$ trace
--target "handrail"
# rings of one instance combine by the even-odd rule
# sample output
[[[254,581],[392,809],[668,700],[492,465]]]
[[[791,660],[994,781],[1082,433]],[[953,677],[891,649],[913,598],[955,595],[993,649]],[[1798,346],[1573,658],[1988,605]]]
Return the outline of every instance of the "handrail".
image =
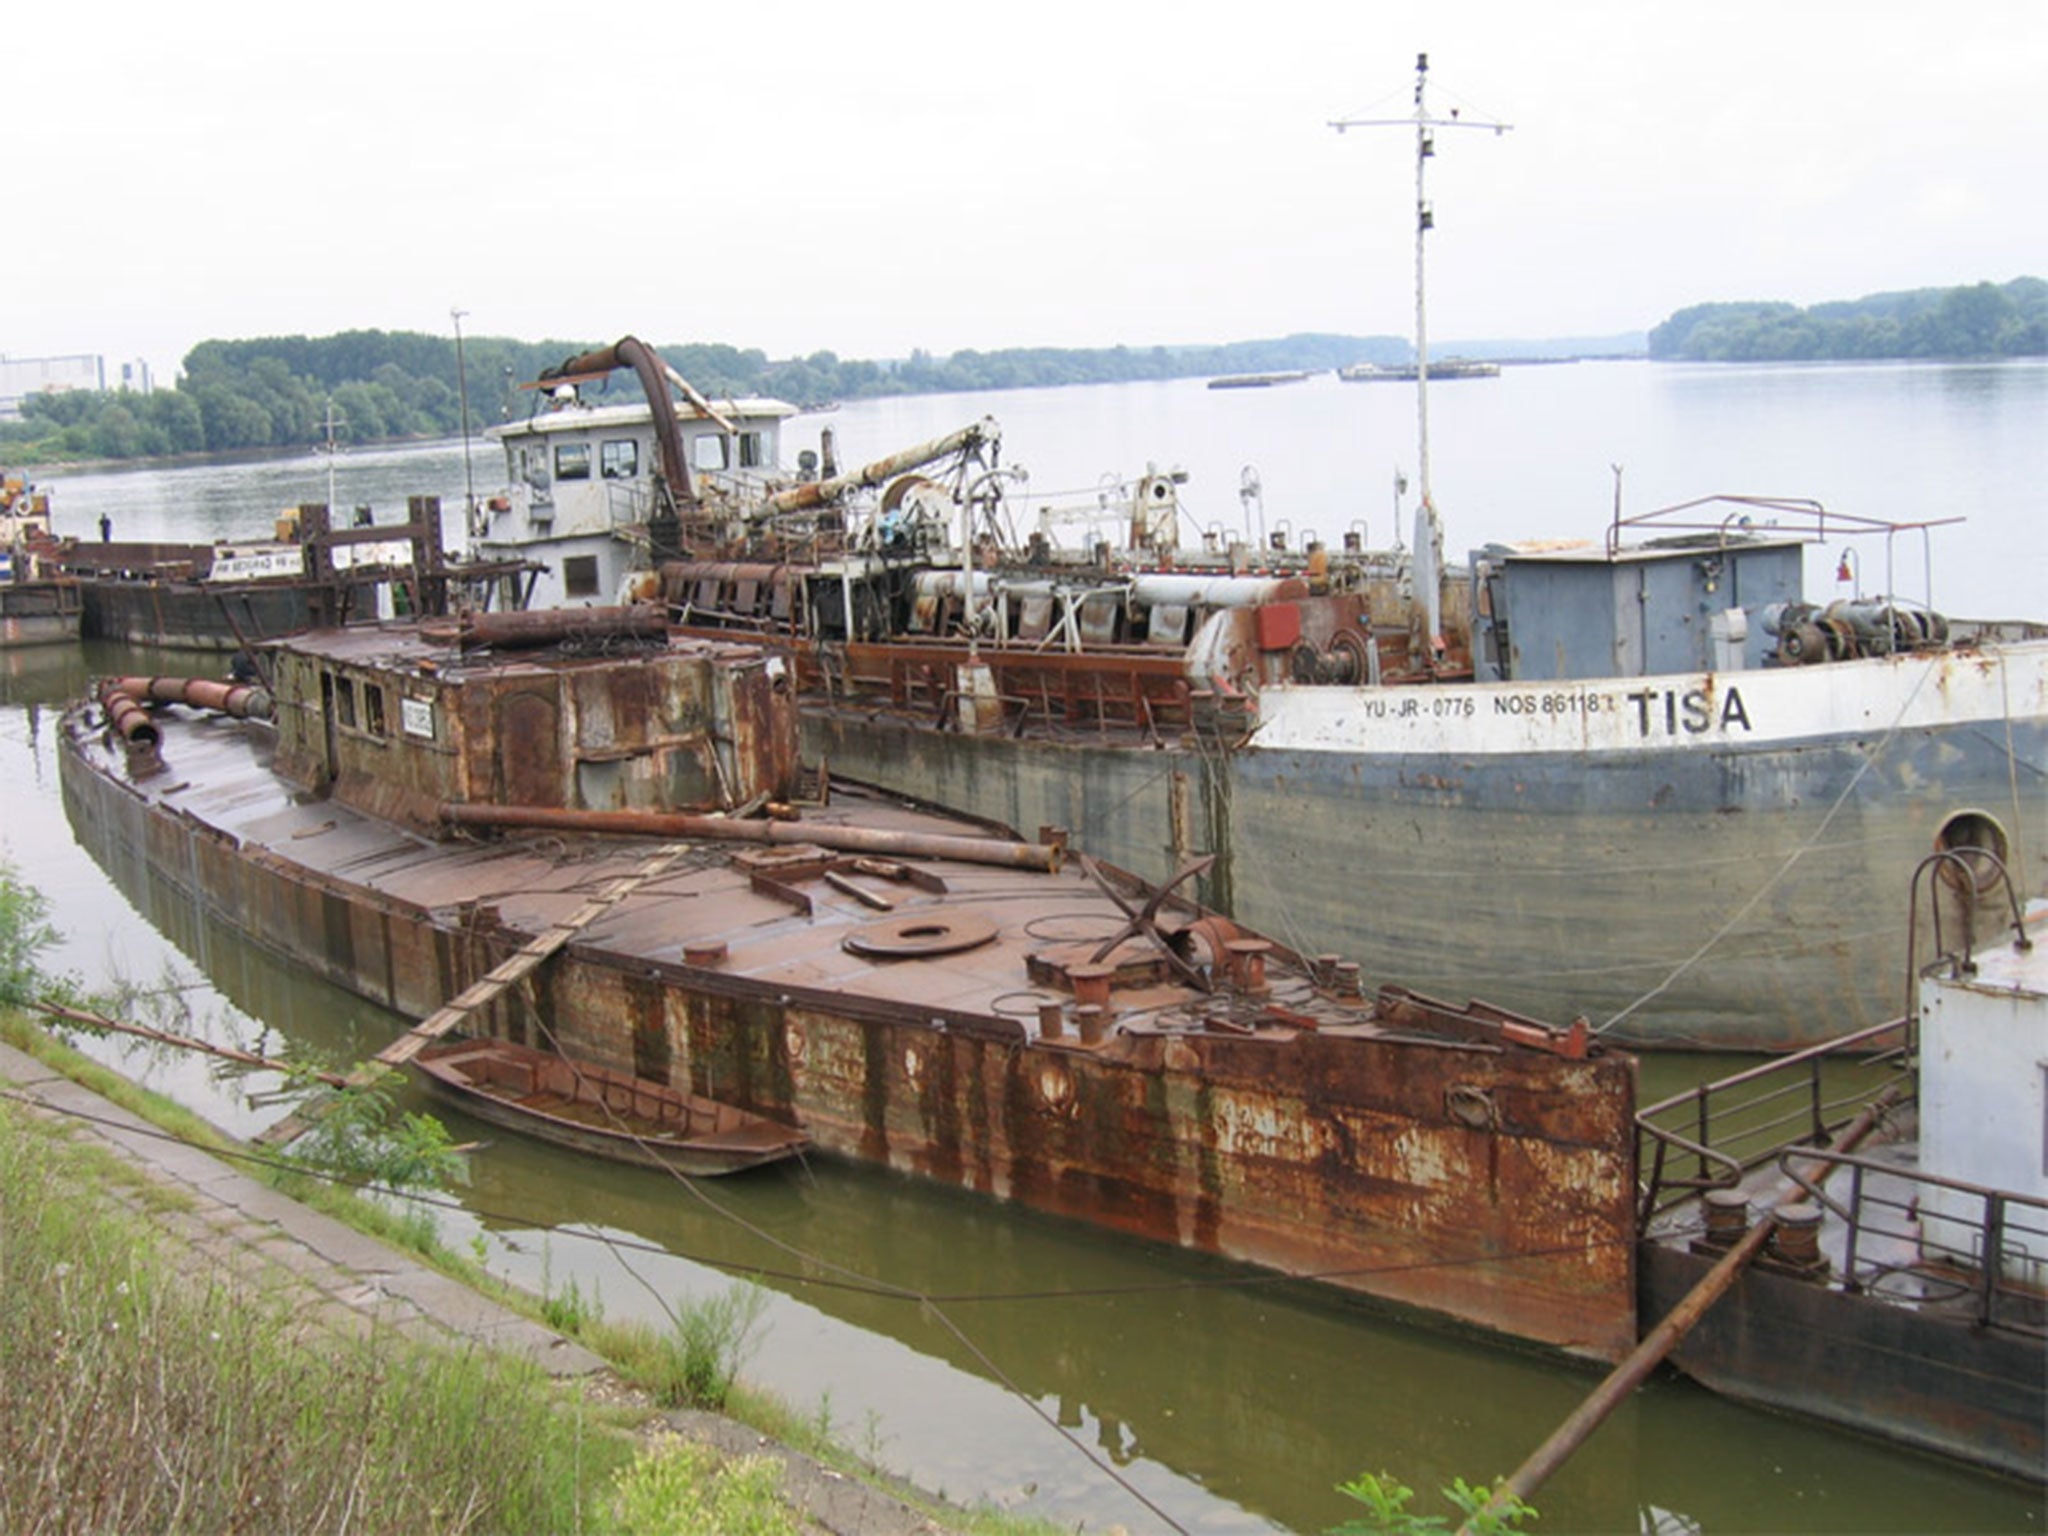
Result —
[[[2019,897],[2009,870],[1997,853],[1988,848],[1957,849],[1948,847],[1925,856],[1914,869],[1909,888],[1906,964],[1906,1005],[1910,1013],[1914,1006],[1918,981],[1944,968],[1951,979],[1975,973],[1975,946],[1972,924],[1978,896],[1987,889],[2004,892],[2014,949],[2023,953],[2032,947]],[[1951,951],[1944,941],[1942,904],[1935,899],[1932,885],[1927,888],[1927,908],[1932,920],[1935,955],[1922,965],[1917,959],[1923,878],[1935,871],[1958,875],[1958,888],[1969,896],[1963,907],[1963,931],[1961,948]]]
[[[1911,1053],[1907,1045],[1878,1046],[1884,1038],[1901,1034],[1910,1042],[1912,1020],[1903,1018],[1870,1027],[1686,1090],[1638,1111],[1639,1168],[1643,1170],[1637,1228],[1644,1232],[1659,1213],[1702,1191],[1737,1186],[1744,1174],[1773,1160],[1790,1147],[1825,1148],[1871,1099],[1904,1076]],[[1885,1072],[1885,1080],[1832,1098],[1823,1090],[1823,1066],[1849,1060]],[[1683,1113],[1685,1126],[1666,1123]],[[1690,1160],[1690,1173],[1673,1168]],[[1787,1099],[1795,1102],[1790,1110],[1777,1107]]]
[[[1607,531],[1607,552],[1610,558],[1620,551],[1622,529],[1641,528],[1715,535],[1724,549],[1734,538],[1759,534],[1817,542],[1849,536],[1881,534],[1889,540],[1901,533],[1959,524],[1967,520],[1961,515],[1919,520],[1902,520],[1833,511],[1817,500],[1721,493],[1629,515],[1620,514],[1618,502]],[[1724,506],[1732,509],[1715,518],[1710,515]],[[1763,514],[1769,519],[1759,524],[1753,514]]]
[[[1926,1172],[1854,1153],[1807,1149],[1780,1154],[1779,1169],[1812,1201],[1823,1206],[1843,1224],[1846,1245],[1840,1278],[1845,1290],[1894,1301],[1925,1300],[1893,1296],[1875,1288],[1892,1275],[1910,1269],[1926,1284],[1950,1283],[1952,1297],[1974,1293],[1974,1323],[2048,1338],[2040,1282],[2024,1283],[2007,1278],[2008,1261],[2017,1256],[2048,1273],[2048,1199]],[[1866,1258],[1872,1238],[1912,1244],[1915,1260],[1907,1266]],[[1821,1181],[1838,1167],[1853,1174],[1846,1199],[1827,1193]],[[1895,1197],[1871,1189],[1871,1175],[1904,1187]],[[1929,1199],[1937,1191],[1957,1197],[1953,1202]],[[1977,1206],[1978,1215],[1966,1214],[1956,1206]],[[1896,1213],[1896,1226],[1885,1225],[1886,1212]]]

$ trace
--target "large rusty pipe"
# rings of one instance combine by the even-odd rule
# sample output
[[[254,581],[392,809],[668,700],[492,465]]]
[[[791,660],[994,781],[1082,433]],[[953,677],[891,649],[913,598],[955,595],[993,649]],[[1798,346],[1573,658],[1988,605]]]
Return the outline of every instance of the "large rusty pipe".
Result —
[[[264,688],[210,679],[165,677],[124,677],[111,680],[114,687],[135,699],[155,703],[173,703],[211,710],[238,718],[271,719],[274,711],[272,696]]]
[[[1766,1244],[1778,1224],[1769,1210],[1765,1213],[1563,1423],[1499,1488],[1486,1506],[1459,1527],[1458,1536],[1469,1536],[1481,1516],[1496,1513],[1509,1497],[1525,1499],[1541,1487],[1677,1345],[1734,1284]],[[1832,1151],[1851,1151],[1867,1137],[1896,1097],[1896,1090],[1865,1108]],[[1809,1177],[1823,1183],[1836,1164],[1810,1164]]]
[[[109,723],[132,748],[155,748],[161,737],[148,713],[133,695],[119,688],[112,679],[101,682],[98,692],[98,699],[107,716]]]
[[[451,639],[465,650],[486,647],[501,649],[539,648],[574,639],[666,637],[666,613],[659,604],[636,604],[627,606],[498,611],[470,614],[452,626],[435,625],[422,630],[437,640]]]
[[[1050,872],[1058,868],[1059,849],[1046,845],[988,838],[855,827],[841,824],[744,820],[688,813],[587,810],[445,802],[440,808],[440,818],[451,825],[605,833],[636,836],[811,845],[840,851],[944,858],[964,862]]]
[[[762,505],[763,513],[787,513],[815,507],[835,500],[848,491],[871,486],[955,452],[998,439],[1001,431],[992,417],[980,422],[873,462],[849,474],[794,486],[767,499]]]
[[[695,505],[696,498],[683,448],[673,399],[668,389],[668,370],[653,349],[630,334],[609,347],[577,356],[540,373],[539,382],[590,375],[628,366],[635,371],[648,401],[665,478],[678,504]]]

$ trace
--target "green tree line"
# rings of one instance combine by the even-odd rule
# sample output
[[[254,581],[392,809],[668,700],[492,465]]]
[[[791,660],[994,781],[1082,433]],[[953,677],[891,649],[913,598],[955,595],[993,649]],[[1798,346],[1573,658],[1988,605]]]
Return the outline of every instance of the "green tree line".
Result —
[[[461,386],[454,340],[422,333],[365,330],[318,338],[298,336],[204,341],[188,352],[175,388],[148,393],[68,391],[29,396],[19,422],[0,422],[0,454],[17,461],[50,462],[309,446],[325,441],[330,403],[342,442],[359,443],[451,434],[461,429]],[[1212,346],[962,351],[941,358],[921,349],[898,361],[846,360],[829,351],[774,361],[764,351],[714,343],[658,344],[662,358],[708,396],[766,395],[805,404],[886,395],[1182,378],[1245,371],[1331,368],[1356,361],[1404,361],[1408,347],[1396,337],[1299,336]],[[476,429],[528,413],[534,397],[519,387],[561,361],[605,343],[465,338],[463,350],[471,426]],[[615,401],[639,399],[637,380],[624,370],[598,388]]]
[[[312,446],[325,440],[330,406],[342,441],[354,444],[454,434],[463,420],[456,345],[450,336],[359,329],[317,339],[301,336],[202,341],[187,354],[176,387],[144,394],[70,391],[29,396],[21,421],[0,422],[0,456],[19,462],[53,462]],[[1307,333],[1224,345],[964,350],[942,357],[920,349],[897,361],[843,359],[828,350],[776,361],[761,350],[704,342],[658,345],[664,359],[709,396],[767,395],[805,404],[887,395],[1174,379],[1244,372],[1329,369],[1357,362],[1399,363],[1412,355],[1405,339]],[[1805,307],[1773,302],[1700,304],[1680,310],[1648,334],[1652,358],[1723,361],[2048,355],[2048,281],[2022,277],[2011,282],[1915,290]],[[526,341],[483,336],[464,339],[471,426],[478,428],[526,414],[533,397],[519,388],[546,368],[603,342]],[[624,371],[600,387],[615,400],[638,399],[637,381]]]
[[[1681,309],[1648,333],[1651,358],[1704,361],[1843,360],[1891,358],[1984,358],[2048,355],[2048,281],[2024,276],[2002,285],[1990,283],[1886,293],[1804,307],[1780,302],[1707,303]]]

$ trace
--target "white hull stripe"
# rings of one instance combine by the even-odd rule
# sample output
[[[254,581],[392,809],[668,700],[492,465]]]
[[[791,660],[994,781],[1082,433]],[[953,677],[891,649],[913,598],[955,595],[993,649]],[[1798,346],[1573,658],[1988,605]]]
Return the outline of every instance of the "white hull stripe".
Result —
[[[1596,752],[1634,753],[1785,745],[1818,739],[1866,737],[1896,729],[1935,729],[1975,723],[2048,721],[2048,642],[2026,642],[1971,651],[1786,668],[1537,684],[1497,683],[1402,687],[1279,686],[1261,690],[1253,747],[1281,751],[1487,755]]]

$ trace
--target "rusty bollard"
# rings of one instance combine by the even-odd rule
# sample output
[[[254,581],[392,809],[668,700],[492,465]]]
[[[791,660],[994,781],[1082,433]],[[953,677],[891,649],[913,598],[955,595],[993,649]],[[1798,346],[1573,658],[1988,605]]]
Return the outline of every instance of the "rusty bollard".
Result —
[[[1106,1010],[1110,1000],[1111,983],[1116,967],[1105,964],[1079,964],[1067,967],[1067,976],[1073,988],[1077,1004],[1094,1006]]]
[[[1749,1201],[1739,1189],[1711,1189],[1703,1197],[1705,1228],[1702,1239],[1704,1245],[1720,1250],[1731,1248],[1749,1229]]]
[[[1107,1009],[1098,1005],[1087,1004],[1076,1007],[1075,1013],[1081,1044],[1088,1046],[1100,1045],[1105,1037],[1107,1022]]]
[[[1040,1002],[1038,1013],[1040,1038],[1049,1041],[1062,1040],[1064,1033],[1063,1006],[1057,1001]]]
[[[1786,1266],[1816,1276],[1824,1274],[1830,1266],[1818,1247],[1823,1214],[1821,1207],[1813,1202],[1802,1201],[1778,1206],[1773,1213],[1775,1227],[1769,1240],[1769,1250],[1772,1257]]]
[[[1265,970],[1266,956],[1274,947],[1270,941],[1259,939],[1232,939],[1226,946],[1230,959],[1232,972],[1240,988],[1248,994],[1264,994],[1268,989]]]

